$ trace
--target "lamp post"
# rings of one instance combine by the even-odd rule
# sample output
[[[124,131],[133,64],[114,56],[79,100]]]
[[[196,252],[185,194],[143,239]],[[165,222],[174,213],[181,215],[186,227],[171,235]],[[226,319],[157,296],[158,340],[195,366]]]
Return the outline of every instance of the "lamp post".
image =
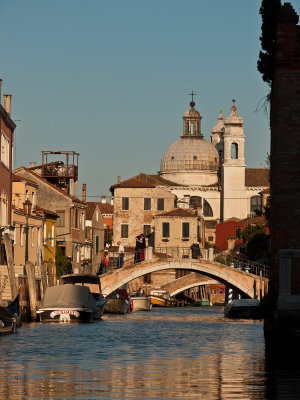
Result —
[[[26,199],[24,203],[23,204],[24,210],[26,214],[26,225],[24,229],[26,239],[25,246],[25,264],[28,260],[28,240],[29,228],[28,219],[31,212],[31,208],[32,204],[29,199]]]

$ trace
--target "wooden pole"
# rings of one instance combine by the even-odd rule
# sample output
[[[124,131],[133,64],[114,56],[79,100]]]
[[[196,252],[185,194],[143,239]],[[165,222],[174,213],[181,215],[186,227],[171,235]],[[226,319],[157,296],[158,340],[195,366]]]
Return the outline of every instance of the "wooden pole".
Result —
[[[262,270],[260,270],[260,300],[261,302],[263,295],[262,297],[263,287],[262,274]]]
[[[0,308],[2,305],[2,275],[0,270]]]
[[[7,265],[9,278],[11,290],[11,297],[13,301],[16,297],[17,295],[17,289],[15,277],[15,273],[14,266],[13,257],[12,242],[8,234],[6,232],[4,235],[4,241],[7,259]]]
[[[47,280],[46,267],[44,262],[42,262],[41,265],[41,297],[43,298],[45,294],[47,286]]]
[[[54,281],[53,270],[52,261],[49,257],[47,265],[48,277],[48,285],[50,286],[54,286]]]
[[[25,265],[26,275],[27,275],[28,287],[29,295],[30,307],[30,311],[31,319],[36,322],[37,316],[36,312],[37,304],[37,296],[36,285],[35,272],[35,268],[33,264],[29,261],[27,261]]]

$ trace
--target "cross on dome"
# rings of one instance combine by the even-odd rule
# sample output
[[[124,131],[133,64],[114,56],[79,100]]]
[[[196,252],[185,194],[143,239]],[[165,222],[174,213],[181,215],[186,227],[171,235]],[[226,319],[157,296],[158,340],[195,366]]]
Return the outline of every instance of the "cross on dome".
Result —
[[[193,91],[192,89],[192,93],[187,95],[192,96],[192,101],[190,102],[190,106],[193,107],[195,106],[195,103],[193,99],[195,95],[196,97],[197,94],[193,92]]]

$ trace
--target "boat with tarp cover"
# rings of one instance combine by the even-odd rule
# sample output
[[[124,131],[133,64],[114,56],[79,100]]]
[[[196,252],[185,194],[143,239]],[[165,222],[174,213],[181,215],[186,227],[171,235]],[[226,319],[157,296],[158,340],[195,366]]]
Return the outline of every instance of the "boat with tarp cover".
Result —
[[[98,319],[102,316],[106,302],[102,294],[101,289],[100,280],[98,276],[94,275],[76,274],[66,275],[61,278],[62,285],[48,287],[44,297],[37,311],[41,322],[90,322],[95,319]]]

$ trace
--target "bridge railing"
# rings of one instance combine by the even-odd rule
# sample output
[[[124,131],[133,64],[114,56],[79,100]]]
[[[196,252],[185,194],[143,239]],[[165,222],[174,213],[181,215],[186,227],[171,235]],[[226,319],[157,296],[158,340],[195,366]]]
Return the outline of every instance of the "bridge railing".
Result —
[[[148,249],[144,252],[125,252],[121,264],[118,252],[109,252],[109,259],[108,270],[118,269],[116,268],[124,267],[147,260],[153,259],[166,260],[166,261],[174,259],[192,259],[207,260],[206,254],[205,256],[199,251],[193,251],[190,247],[156,247],[150,259],[149,256]],[[269,266],[261,264],[233,255],[225,253],[219,253],[214,255],[214,261],[220,264],[230,266],[253,274],[265,278],[269,278]]]
[[[218,253],[220,254],[215,254],[214,260],[219,263],[225,265],[233,267],[240,270],[243,270],[250,273],[259,276],[263,276],[261,277],[269,279],[269,266],[251,261],[241,257],[226,253]]]

